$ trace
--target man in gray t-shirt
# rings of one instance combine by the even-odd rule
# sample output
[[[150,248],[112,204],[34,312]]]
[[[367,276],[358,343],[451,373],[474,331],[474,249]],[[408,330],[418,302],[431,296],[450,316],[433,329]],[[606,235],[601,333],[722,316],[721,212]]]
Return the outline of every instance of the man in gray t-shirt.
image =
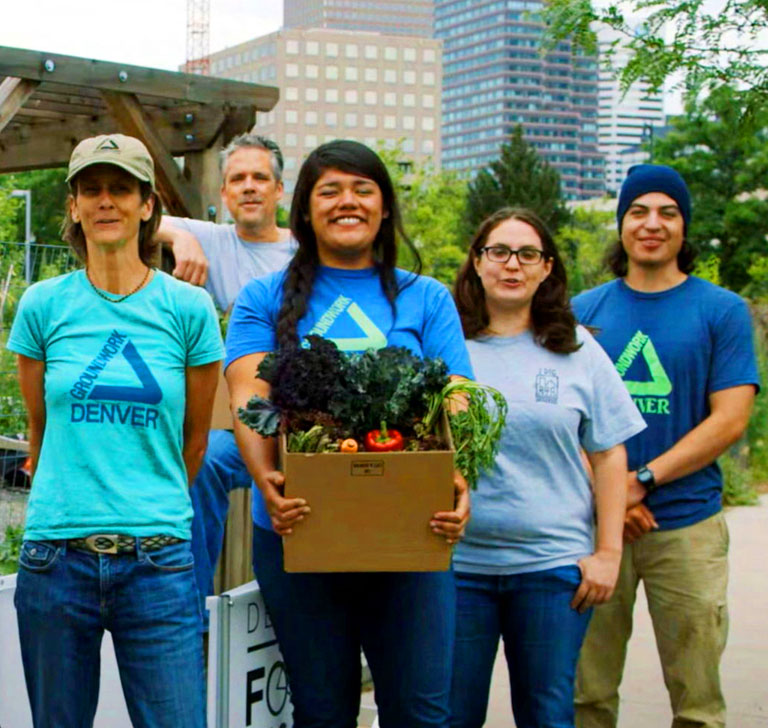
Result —
[[[288,230],[276,227],[276,214],[279,201],[283,194],[282,174],[283,162],[282,154],[274,142],[253,134],[244,134],[232,140],[223,153],[221,198],[235,223],[222,225],[190,219],[164,216],[156,238],[173,251],[176,264],[173,275],[194,285],[204,285],[221,311],[226,312],[231,308],[241,288],[251,279],[286,267],[298,246]],[[207,626],[207,614],[204,607],[205,597],[213,593],[213,577],[221,549],[231,489],[250,487],[252,480],[241,458],[232,432],[228,430],[211,430],[203,464],[190,492],[193,506],[192,543],[197,581]]]
[[[245,134],[234,139],[223,153],[221,198],[235,223],[219,224],[184,218],[164,216],[156,237],[173,252],[176,263],[173,275],[194,285],[204,285],[221,311],[229,311],[241,288],[251,279],[285,268],[296,250],[296,243],[287,229],[277,227],[276,214],[279,201],[283,195],[282,171],[283,159],[277,144],[257,135]]]

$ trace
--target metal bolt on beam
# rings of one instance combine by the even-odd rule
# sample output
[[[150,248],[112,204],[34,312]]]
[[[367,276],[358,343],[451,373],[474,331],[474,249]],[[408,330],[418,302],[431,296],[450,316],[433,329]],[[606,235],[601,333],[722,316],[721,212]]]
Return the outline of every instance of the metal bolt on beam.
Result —
[[[46,72],[52,73],[55,69],[55,63],[52,59],[47,59],[44,63],[44,68]]]
[[[121,83],[126,83],[128,79],[128,74],[127,72],[123,70],[118,73],[118,78]]]
[[[195,118],[193,113],[191,112],[187,112],[184,117],[184,121],[188,124],[192,124],[193,123]]]
[[[191,134],[187,133],[189,134],[185,134],[185,141],[190,144],[194,142],[195,140],[195,134]]]

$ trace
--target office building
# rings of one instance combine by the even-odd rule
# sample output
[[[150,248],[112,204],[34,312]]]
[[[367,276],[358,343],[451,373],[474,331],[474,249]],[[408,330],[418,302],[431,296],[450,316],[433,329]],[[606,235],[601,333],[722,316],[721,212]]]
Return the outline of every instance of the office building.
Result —
[[[540,45],[543,25],[537,12],[542,8],[543,0],[435,0],[435,36],[443,41],[443,87],[442,160],[444,168],[470,173],[485,167],[498,157],[500,146],[517,125],[521,125],[525,139],[537,149],[540,155],[559,171],[565,196],[571,200],[604,194],[604,160],[598,149],[597,104],[598,58],[573,52],[569,42],[562,42],[545,56],[541,56]]]
[[[432,37],[433,15],[433,0],[366,0],[284,0],[284,28],[316,28],[378,32],[386,34]]]
[[[611,69],[600,68],[598,86],[598,114],[599,148],[606,158],[606,188],[609,193],[617,193],[629,167],[649,160],[649,149],[654,137],[664,129],[665,117],[661,93],[650,93],[646,83],[637,82],[624,92],[615,74],[625,65],[628,59],[628,53],[619,47],[611,54]],[[602,54],[607,52],[619,35],[609,28],[599,34],[599,46]]]
[[[417,162],[431,161],[437,169],[440,163],[440,133],[441,43],[431,38],[384,35],[376,33],[318,29],[285,29],[211,54],[211,75],[244,81],[274,85],[280,88],[280,100],[271,112],[257,113],[255,131],[273,139],[281,146],[285,159],[285,184],[288,195],[292,192],[299,166],[308,153],[319,144],[337,138],[352,138],[375,148],[379,145],[390,148],[400,147],[404,156]]]

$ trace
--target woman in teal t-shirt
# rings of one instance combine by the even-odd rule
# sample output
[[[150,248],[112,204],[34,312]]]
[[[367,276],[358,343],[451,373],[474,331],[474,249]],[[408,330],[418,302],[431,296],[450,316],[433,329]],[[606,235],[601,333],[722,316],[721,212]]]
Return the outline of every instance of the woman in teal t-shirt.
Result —
[[[586,330],[577,326],[566,297],[566,272],[553,240],[542,221],[529,210],[502,209],[484,221],[478,229],[454,289],[476,379],[497,388],[507,399],[509,411],[494,468],[482,475],[472,498],[473,515],[464,540],[453,553],[458,595],[452,698],[452,728],[479,728],[484,723],[493,666],[502,636],[510,674],[512,706],[517,728],[573,727],[573,673],[592,607],[607,600],[614,589],[621,557],[627,474],[623,442],[646,426],[610,360]],[[594,496],[583,458],[584,451],[594,471]],[[593,539],[593,517],[597,512],[597,539]]]
[[[192,512],[188,490],[204,454],[222,348],[216,314],[207,294],[152,268],[153,236],[161,217],[152,159],[140,140],[116,134],[83,140],[72,153],[67,180],[70,188],[64,236],[85,264],[85,269],[32,285],[21,299],[7,347],[18,354],[19,377],[28,412],[33,478],[15,596],[23,661],[34,726],[91,726],[98,702],[100,649],[104,629],[110,630],[132,725],[148,728],[202,728],[204,722],[201,620],[189,540]]]

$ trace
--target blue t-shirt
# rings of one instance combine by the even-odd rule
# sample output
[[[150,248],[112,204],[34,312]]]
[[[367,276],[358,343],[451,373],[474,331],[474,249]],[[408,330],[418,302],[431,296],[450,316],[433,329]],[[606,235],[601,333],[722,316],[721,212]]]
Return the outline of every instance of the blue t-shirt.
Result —
[[[115,533],[142,536],[164,534],[189,539],[192,512],[182,451],[186,393],[186,369],[220,360],[224,354],[214,305],[206,292],[157,271],[145,287],[120,303],[107,302],[94,291],[82,270],[32,285],[21,299],[8,343],[9,350],[45,362],[45,430],[27,513],[25,538],[33,540],[83,537],[95,533]]]
[[[691,275],[682,283],[665,291],[649,293],[633,290],[620,278],[574,297],[573,309],[582,324],[597,328],[596,337],[613,362],[649,428],[627,442],[629,469],[636,470],[669,449],[710,414],[708,395],[719,390],[742,385],[759,385],[749,312],[745,303],[738,295]],[[662,486],[646,497],[645,501],[662,529],[674,529],[694,524],[721,510],[722,477],[718,464],[714,462],[701,470]]]
[[[454,566],[457,571],[495,575],[525,573],[574,564],[594,551],[593,534],[594,501],[589,480],[580,451],[600,452],[619,444],[646,427],[608,356],[586,330],[579,326],[576,333],[582,347],[572,354],[555,354],[536,343],[530,330],[514,337],[484,337],[466,342],[477,381],[493,386],[505,395],[509,409],[494,467],[480,476],[477,489],[472,494],[472,512],[465,538],[455,547]]]
[[[396,298],[396,318],[390,304],[384,295],[376,269],[350,270],[320,266],[317,270],[306,313],[297,324],[299,338],[314,333],[332,341],[343,351],[352,353],[392,346],[405,347],[419,356],[431,358],[440,357],[446,362],[450,374],[472,378],[472,373],[457,311],[447,288],[434,279],[396,270],[397,280],[400,285],[408,284]],[[228,328],[226,343],[226,366],[244,355],[272,351],[277,348],[276,331],[278,314],[282,303],[285,274],[284,271],[250,281],[237,297]],[[264,528],[271,529],[271,523],[258,488],[253,487],[253,522]]]

